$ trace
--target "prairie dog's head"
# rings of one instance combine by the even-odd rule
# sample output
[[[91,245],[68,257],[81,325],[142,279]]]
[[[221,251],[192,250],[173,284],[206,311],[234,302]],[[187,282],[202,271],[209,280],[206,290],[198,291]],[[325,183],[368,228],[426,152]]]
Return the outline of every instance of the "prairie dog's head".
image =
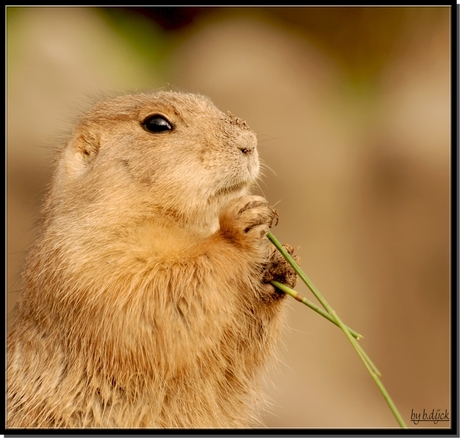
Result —
[[[245,194],[258,177],[259,167],[256,136],[242,120],[228,113],[223,113],[207,98],[199,95],[170,92],[159,92],[150,94],[126,95],[100,103],[78,121],[71,139],[62,152],[49,201],[59,210],[81,214],[89,211],[108,217],[112,213],[133,218],[153,213],[169,215],[185,224],[210,229],[214,227],[220,210],[231,198]]]

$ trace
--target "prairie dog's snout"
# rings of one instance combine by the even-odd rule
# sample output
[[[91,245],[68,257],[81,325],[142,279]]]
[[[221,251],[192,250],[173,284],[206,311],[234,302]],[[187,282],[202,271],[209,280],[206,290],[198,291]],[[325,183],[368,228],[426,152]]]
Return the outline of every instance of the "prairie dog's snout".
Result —
[[[257,145],[257,139],[254,133],[249,131],[241,131],[238,135],[236,139],[236,147],[245,155],[250,156],[255,155],[253,160],[258,162]]]

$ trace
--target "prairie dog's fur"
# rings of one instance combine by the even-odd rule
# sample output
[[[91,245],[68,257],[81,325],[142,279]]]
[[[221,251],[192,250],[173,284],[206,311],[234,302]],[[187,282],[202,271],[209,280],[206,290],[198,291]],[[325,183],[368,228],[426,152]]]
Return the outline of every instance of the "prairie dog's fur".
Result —
[[[247,194],[260,173],[255,134],[238,117],[220,112],[206,97],[172,92],[159,92],[150,94],[126,95],[98,104],[78,121],[66,146],[60,151],[52,184],[44,205],[40,236],[29,255],[23,276],[24,292],[18,307],[18,318],[7,340],[7,428],[102,427],[244,427],[256,424],[255,406],[258,400],[257,375],[272,354],[282,321],[283,296],[263,281],[270,268],[271,247],[265,236],[274,214],[264,198]],[[292,271],[285,265],[286,280],[292,283]]]

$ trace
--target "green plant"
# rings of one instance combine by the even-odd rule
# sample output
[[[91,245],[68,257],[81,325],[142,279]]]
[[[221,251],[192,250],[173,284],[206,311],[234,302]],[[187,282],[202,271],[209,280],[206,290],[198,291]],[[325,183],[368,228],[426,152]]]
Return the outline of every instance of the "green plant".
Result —
[[[380,379],[381,374],[359,344],[358,340],[363,337],[351,329],[344,324],[330,305],[319,291],[309,279],[300,267],[270,231],[266,237],[270,240],[296,272],[299,277],[307,286],[325,309],[324,311],[303,297],[294,290],[281,283],[274,281],[271,282],[277,289],[292,296],[309,307],[314,310],[339,327],[345,334],[355,349],[380,391],[397,421],[402,428],[408,428],[391,398]]]

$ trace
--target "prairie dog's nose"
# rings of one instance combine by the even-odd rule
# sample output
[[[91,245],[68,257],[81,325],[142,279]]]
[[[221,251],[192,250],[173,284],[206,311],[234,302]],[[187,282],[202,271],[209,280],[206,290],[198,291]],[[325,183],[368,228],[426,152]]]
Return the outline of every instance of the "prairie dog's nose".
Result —
[[[243,154],[247,155],[251,154],[256,150],[257,146],[257,140],[255,134],[251,131],[242,131],[239,140],[237,144],[238,149],[240,149]]]
[[[230,128],[234,131],[236,139],[235,146],[245,154],[251,154],[256,150],[257,146],[257,139],[255,134],[249,127],[245,121],[235,116],[231,113],[227,112],[226,116],[227,122],[230,126]]]

